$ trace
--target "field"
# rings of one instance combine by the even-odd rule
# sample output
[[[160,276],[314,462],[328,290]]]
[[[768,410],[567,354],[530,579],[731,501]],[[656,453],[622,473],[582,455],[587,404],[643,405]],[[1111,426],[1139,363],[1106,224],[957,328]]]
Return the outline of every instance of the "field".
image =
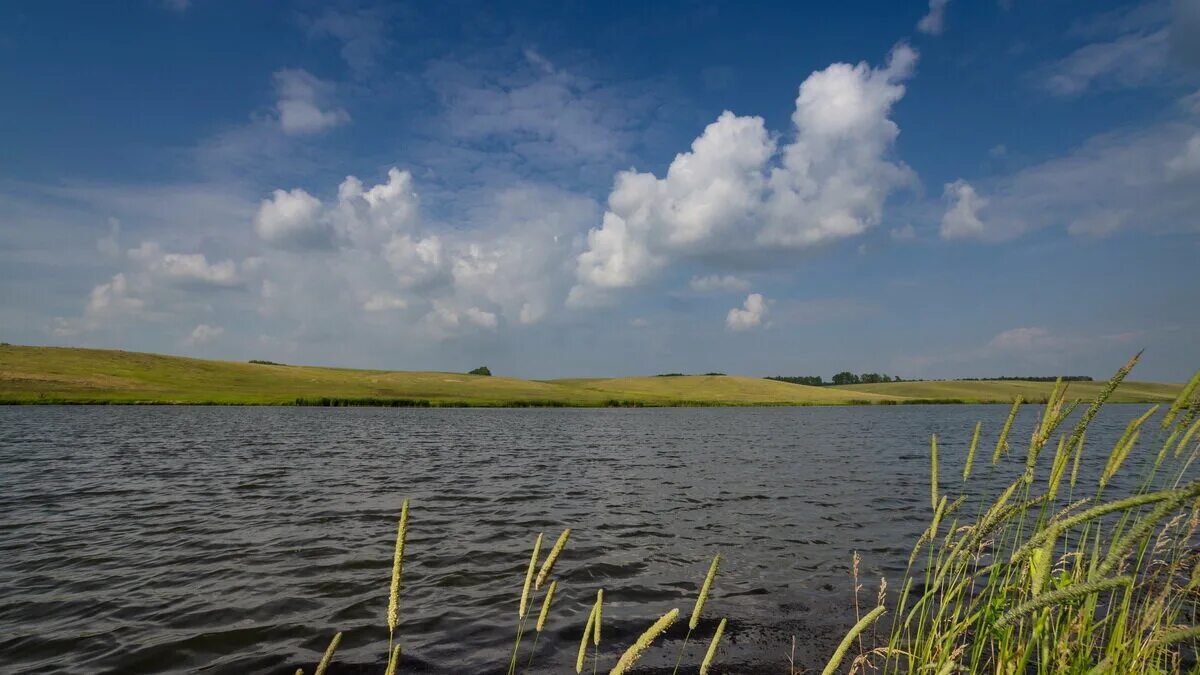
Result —
[[[999,382],[910,382],[840,387],[814,387],[740,376],[635,377],[541,381],[440,372],[409,372],[227,362],[121,351],[47,347],[0,346],[0,403],[145,403],[287,405],[299,402],[330,405],[567,406],[642,405],[828,405],[936,402],[1008,402],[1018,392],[1031,402],[1045,399],[1052,387],[1051,383]],[[1130,382],[1117,391],[1114,400],[1128,402],[1155,402],[1174,398],[1180,385]],[[1091,398],[1099,388],[1098,383],[1071,383],[1070,395]]]
[[[919,381],[837,386],[833,389],[851,392],[856,396],[871,394],[889,395],[907,399],[985,403],[996,402],[1010,402],[1019,394],[1026,402],[1044,402],[1054,387],[1052,382],[1002,381],[968,381]],[[1181,385],[1161,383],[1126,381],[1117,389],[1109,400],[1115,403],[1139,403],[1170,402],[1177,396]],[[1105,382],[1068,382],[1068,394],[1070,398],[1092,399],[1101,391]]]

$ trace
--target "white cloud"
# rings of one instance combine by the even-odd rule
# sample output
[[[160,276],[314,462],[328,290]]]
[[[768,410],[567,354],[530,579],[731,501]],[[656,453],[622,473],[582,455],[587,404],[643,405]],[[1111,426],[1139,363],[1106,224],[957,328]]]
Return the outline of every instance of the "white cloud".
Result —
[[[254,228],[259,237],[270,243],[282,245],[307,246],[326,246],[330,244],[331,231],[327,224],[320,219],[322,206],[320,200],[310,195],[302,189],[296,188],[289,191],[275,189],[271,198],[262,201],[254,220]]]
[[[725,292],[746,292],[751,286],[750,281],[731,275],[710,275],[694,277],[689,281],[689,288],[694,291],[702,293]]]
[[[742,308],[733,308],[729,310],[726,319],[726,325],[729,330],[736,331],[744,331],[761,326],[767,314],[767,302],[761,294],[753,293],[747,296]]]
[[[329,83],[319,79],[302,69],[285,69],[277,71],[274,75],[277,97],[276,108],[280,126],[284,133],[293,135],[312,134],[349,122],[351,116],[343,109],[329,105],[329,100],[332,96],[334,87]]]
[[[233,286],[241,283],[235,262],[231,260],[209,263],[205,255],[198,253],[165,253],[157,243],[146,241],[137,247],[128,251],[129,258],[138,263],[151,275],[158,280],[170,283],[186,285]]]
[[[187,346],[200,346],[208,344],[214,341],[224,334],[224,328],[219,326],[212,326],[202,323],[197,325],[185,339],[184,342]]]
[[[144,307],[143,301],[130,295],[130,288],[126,276],[122,273],[118,273],[108,282],[100,284],[92,289],[85,310],[85,317],[89,320],[95,320],[139,313]]]
[[[577,259],[577,285],[572,289],[568,304],[583,306],[612,290],[640,285],[678,258],[701,258],[718,262],[725,255],[799,249],[859,234],[881,220],[883,203],[893,190],[914,180],[909,168],[888,158],[899,129],[889,117],[891,106],[905,94],[902,82],[912,75],[917,55],[908,45],[898,45],[883,68],[838,63],[810,75],[800,87],[792,117],[794,137],[778,151],[761,118],[724,113],[693,142],[691,151],[677,155],[663,178],[633,170],[618,173],[601,225],[588,233],[587,248]]]
[[[406,316],[405,328],[414,327],[437,339],[495,329],[503,322],[525,325],[540,323],[552,308],[560,306],[572,272],[570,264],[578,250],[578,234],[598,215],[594,201],[555,189],[522,185],[496,191],[466,212],[456,228],[423,221],[410,173],[391,168],[385,182],[369,187],[351,175],[339,185],[336,199],[322,202],[301,191],[305,225],[318,224],[332,231],[331,247],[311,249],[304,258],[266,253],[256,271],[263,279],[259,313],[278,318],[290,315],[300,321],[313,305],[336,307],[346,297],[355,298],[353,321],[361,312],[370,313],[375,324]],[[293,192],[277,191],[269,205],[292,198]]]
[[[933,35],[940,35],[944,29],[944,18],[946,7],[950,0],[929,0],[929,9],[927,14],[918,22],[917,29],[922,32]]]
[[[1093,86],[1116,87],[1133,87],[1149,82],[1160,75],[1166,63],[1168,44],[1168,29],[1162,29],[1152,32],[1121,35],[1112,40],[1085,45],[1047,68],[1042,83],[1045,89],[1058,96],[1072,96],[1080,94]]]
[[[960,179],[952,183],[947,183],[944,188],[944,199],[951,205],[942,217],[940,235],[945,239],[980,237],[985,234],[985,227],[979,216],[979,211],[988,205],[988,200],[978,195],[973,187],[965,181]]]
[[[1098,135],[1062,156],[1031,165],[1011,174],[972,183],[960,180],[946,186],[946,199],[949,205],[941,223],[943,237],[973,237],[990,241],[1009,240],[1028,231],[1049,227],[1065,228],[1072,235],[1105,236],[1120,229],[1156,232],[1195,232],[1200,226],[1194,215],[1200,208],[1200,120],[1188,117],[1190,110],[1184,116],[1145,128]]]

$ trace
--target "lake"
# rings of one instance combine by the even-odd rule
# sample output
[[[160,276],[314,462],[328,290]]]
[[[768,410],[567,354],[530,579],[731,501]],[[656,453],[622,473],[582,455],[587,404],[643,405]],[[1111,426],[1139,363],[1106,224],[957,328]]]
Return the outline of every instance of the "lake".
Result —
[[[641,663],[669,672],[710,559],[719,550],[724,562],[687,657],[693,673],[719,617],[730,621],[719,659],[722,673],[786,672],[794,635],[796,668],[820,669],[854,618],[849,563],[855,549],[862,555],[863,603],[872,604],[881,574],[898,581],[912,545],[929,520],[929,435],[938,433],[944,491],[956,490],[975,421],[985,424],[972,489],[997,488],[1021,471],[1024,447],[1041,406],[1027,406],[1011,432],[1015,454],[993,469],[989,460],[1007,405],[775,408],[577,409],[452,409],[145,407],[0,407],[0,671],[7,673],[292,673],[302,665],[309,673],[335,631],[346,631],[333,673],[382,672],[387,650],[386,609],[396,522],[402,497],[412,498],[400,608],[401,672],[504,673],[515,636],[518,601],[533,538],[543,531],[550,543],[568,525],[574,533],[555,571],[561,585],[532,672],[571,672],[579,639],[596,588],[605,588],[602,670],[658,616],[675,606],[686,616]],[[1089,428],[1084,475],[1095,476],[1124,425],[1148,406],[1110,406]]]

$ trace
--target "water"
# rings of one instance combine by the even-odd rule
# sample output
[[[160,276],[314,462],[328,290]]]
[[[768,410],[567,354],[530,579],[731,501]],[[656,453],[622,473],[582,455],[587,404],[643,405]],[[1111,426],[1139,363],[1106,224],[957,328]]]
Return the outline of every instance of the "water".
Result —
[[[142,407],[0,407],[0,671],[7,673],[289,673],[314,665],[335,631],[346,631],[334,673],[382,672],[387,645],[385,615],[396,519],[402,496],[413,499],[401,599],[402,672],[503,673],[516,631],[517,602],[534,535],[543,530],[551,542],[565,525],[574,532],[557,569],[560,589],[532,671],[569,672],[595,589],[606,589],[603,661],[610,668],[620,651],[659,615],[676,606],[687,616],[712,554],[720,550],[724,562],[688,659],[697,664],[719,616],[730,619],[720,659],[726,673],[786,672],[794,635],[796,668],[819,669],[854,617],[848,569],[852,550],[863,554],[864,603],[871,603],[881,574],[898,581],[912,543],[929,518],[928,437],[939,433],[943,486],[954,490],[975,420],[984,421],[976,487],[997,486],[1018,472],[1024,458],[1011,457],[995,470],[988,461],[1007,406],[882,406],[815,408],[513,410]],[[1120,430],[1146,406],[1111,406],[1092,424],[1085,473],[1095,474]],[[684,633],[675,629],[643,663],[669,669]],[[1036,412],[1031,406],[1013,427],[1014,446],[1029,437]]]

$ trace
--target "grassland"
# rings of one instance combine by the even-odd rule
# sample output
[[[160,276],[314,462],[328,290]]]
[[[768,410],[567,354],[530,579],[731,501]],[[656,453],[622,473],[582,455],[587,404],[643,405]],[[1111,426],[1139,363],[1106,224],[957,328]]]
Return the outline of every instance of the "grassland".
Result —
[[[1016,392],[1033,401],[1045,399],[1053,383],[995,382],[905,383],[840,387],[814,387],[740,376],[635,377],[541,381],[440,372],[409,372],[227,362],[123,351],[48,347],[0,346],[0,403],[112,403],[288,405],[295,404],[433,406],[780,405],[839,405],[963,401],[1008,402]],[[1176,384],[1129,383],[1116,393],[1115,400],[1154,402],[1171,399],[1180,389]],[[1073,383],[1070,392],[1081,397],[1094,396],[1091,383]]]
[[[851,393],[855,397],[868,394],[888,395],[905,399],[986,403],[1010,402],[1019,394],[1025,402],[1045,402],[1053,389],[1053,382],[974,380],[959,381],[914,381],[836,386],[831,388]],[[1116,403],[1143,403],[1170,402],[1178,395],[1181,386],[1176,384],[1131,381],[1122,383],[1108,401]],[[1092,399],[1105,387],[1105,382],[1069,382],[1068,394],[1071,398]]]

